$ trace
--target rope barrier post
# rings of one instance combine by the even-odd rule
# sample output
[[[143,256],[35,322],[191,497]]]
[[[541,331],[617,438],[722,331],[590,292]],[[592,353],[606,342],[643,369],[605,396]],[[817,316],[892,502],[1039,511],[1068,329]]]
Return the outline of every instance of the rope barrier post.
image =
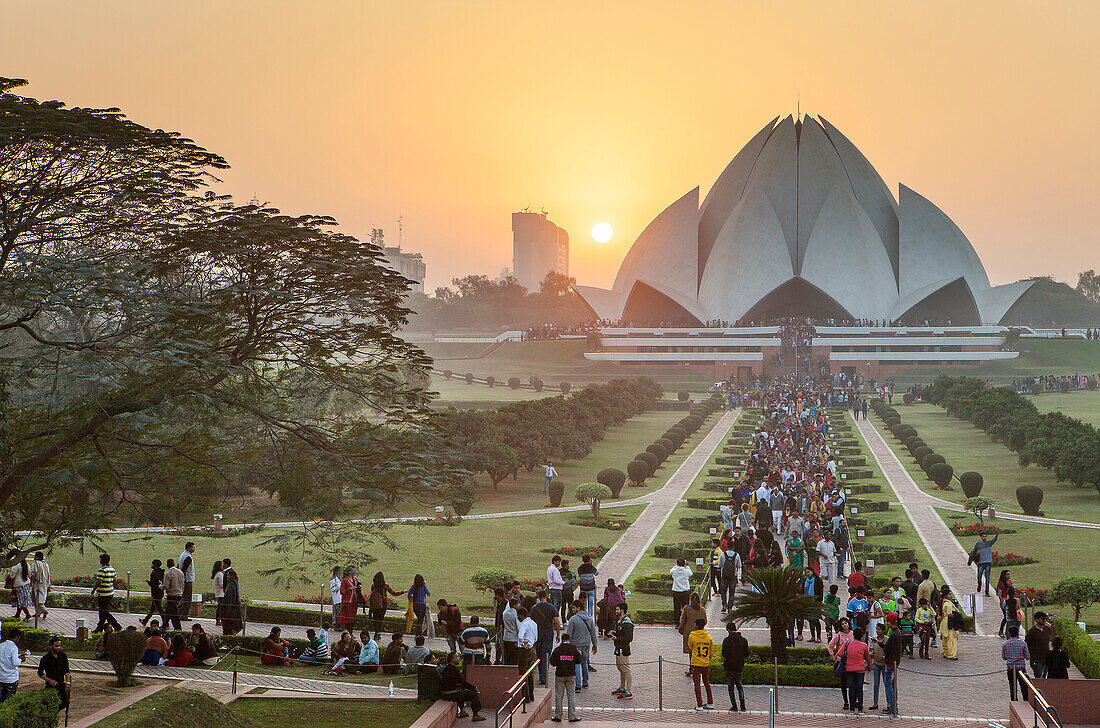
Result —
[[[243,602],[241,604],[241,622],[242,628],[241,632],[242,636],[246,636],[247,630],[247,604]]]
[[[130,599],[131,585],[131,572],[129,569],[127,573],[126,606],[126,612],[129,614],[131,611],[131,603]]]
[[[65,726],[67,727],[69,723],[69,713],[72,696],[71,686],[72,682],[72,677],[70,672],[65,675],[65,687],[67,694],[67,701],[65,711]]]
[[[663,711],[663,655],[658,655],[658,693],[659,711]]]
[[[774,668],[773,684],[772,699],[777,708],[778,692],[778,665],[777,658],[773,656],[773,670]]]
[[[775,688],[769,688],[769,728],[774,728],[775,722]]]
[[[893,672],[894,711],[894,715],[900,715],[899,702],[899,694],[898,690],[899,682],[900,662],[895,664]]]

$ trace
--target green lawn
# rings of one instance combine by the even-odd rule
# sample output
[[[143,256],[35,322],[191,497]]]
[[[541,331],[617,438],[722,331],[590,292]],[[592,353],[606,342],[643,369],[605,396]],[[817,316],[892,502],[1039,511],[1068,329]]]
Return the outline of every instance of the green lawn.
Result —
[[[1012,530],[1016,533],[1000,534],[994,549],[1002,554],[1008,552],[1037,559],[1038,563],[1008,567],[1014,584],[1018,588],[1028,587],[1047,589],[1061,579],[1072,576],[1100,577],[1100,567],[1095,558],[1100,539],[1100,532],[1078,528],[1029,523],[998,519],[995,523],[1000,527]],[[968,525],[977,522],[972,516],[959,514],[942,509],[935,510],[948,525],[956,521]],[[1089,624],[1100,624],[1100,605],[1095,605],[1081,614]],[[1061,616],[1073,617],[1072,608],[1065,606],[1050,607]],[[969,552],[977,538],[959,538],[962,547]],[[991,579],[995,583],[1002,569],[994,566]]]
[[[1065,375],[1077,373],[1094,373],[1100,371],[1100,342],[1079,340],[1020,339],[1018,346],[1021,355],[1014,359],[989,362],[976,367],[969,367],[953,371],[946,371],[941,367],[913,367],[889,378],[902,387],[897,391],[903,391],[905,386],[916,383],[930,383],[937,377],[944,374],[956,375],[960,373],[992,381],[997,384],[1008,384],[1015,378],[1040,375]]]
[[[467,385],[461,377],[467,370],[456,371],[455,377],[449,380],[439,375],[432,375],[430,388],[440,394],[436,404],[454,404],[460,408],[468,402],[471,407],[489,402],[501,404],[560,395],[560,389],[545,388],[539,393],[528,387],[522,387],[514,390],[507,386],[507,379],[491,388],[484,383],[476,382]],[[526,385],[527,377],[520,380]]]
[[[430,706],[430,702],[357,700],[298,700],[287,698],[246,698],[236,700],[228,706],[232,712],[251,721],[254,725],[274,728],[307,725],[311,728],[398,728],[405,728],[417,720]]]
[[[254,723],[237,715],[229,708],[206,694],[173,686],[159,691],[95,723],[93,728],[129,728],[133,726],[155,725],[159,728],[249,728],[262,725],[274,728],[282,725],[291,726],[291,722]]]
[[[1042,412],[1060,411],[1065,414],[1100,427],[1100,390],[1094,391],[1080,390],[1064,394],[1060,393],[1046,393],[1031,398],[1035,406]]]
[[[368,578],[376,570],[383,570],[393,588],[408,588],[415,573],[423,573],[434,598],[444,597],[464,607],[489,604],[490,597],[476,591],[467,579],[476,568],[493,566],[511,569],[521,578],[543,577],[551,555],[539,551],[543,547],[612,545],[623,532],[569,525],[575,513],[551,513],[547,515],[481,520],[466,520],[455,526],[396,525],[385,529],[384,534],[398,549],[392,552],[377,541],[363,549],[377,558],[377,562],[363,568]],[[275,587],[271,578],[259,574],[279,564],[281,557],[270,547],[260,546],[266,535],[264,531],[231,538],[195,538],[200,588],[213,591],[205,571],[213,560],[230,557],[240,577],[243,598],[287,599],[297,594],[317,594],[328,581],[327,568],[315,559],[303,568],[316,583],[312,586]],[[136,589],[143,583],[151,558],[176,558],[182,548],[182,539],[174,536],[117,534],[103,538],[103,546],[112,556],[112,564],[122,577],[131,568]],[[82,556],[74,546],[57,550],[48,557],[55,580],[94,572],[98,559],[88,548]],[[634,519],[641,510],[640,506],[618,509],[608,504],[604,512],[621,512]]]
[[[1015,497],[1016,487],[1025,484],[1037,485],[1045,491],[1041,509],[1050,517],[1100,523],[1100,496],[1094,488],[1079,488],[1067,483],[1057,483],[1052,471],[1036,467],[1020,467],[1015,453],[990,438],[987,434],[970,424],[954,417],[941,408],[929,403],[896,407],[904,423],[912,425],[931,448],[944,456],[956,472],[977,471],[984,476],[984,486],[981,495],[993,499],[1001,512],[1023,513]],[[893,449],[910,474],[921,489],[945,500],[961,504],[965,497],[958,485],[949,491],[934,491],[932,483],[909,454],[884,427],[881,419],[872,416],[870,420]],[[1061,395],[1066,398],[1086,395]]]

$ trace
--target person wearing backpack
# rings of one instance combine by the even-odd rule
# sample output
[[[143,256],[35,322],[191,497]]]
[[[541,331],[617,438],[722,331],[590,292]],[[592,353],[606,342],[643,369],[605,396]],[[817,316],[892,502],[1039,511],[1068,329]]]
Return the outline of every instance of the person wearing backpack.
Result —
[[[736,551],[732,539],[719,559],[719,567],[721,590],[722,613],[726,613],[728,609],[733,606],[735,592],[738,585],[738,576],[739,572],[743,573],[743,567],[740,557]]]
[[[437,604],[437,615],[441,629],[444,633],[448,644],[449,652],[459,652],[459,637],[463,632],[461,612],[457,606],[449,603],[444,599],[438,599]]]
[[[580,597],[586,604],[586,611],[593,616],[595,615],[596,592],[597,590],[596,577],[599,573],[595,566],[591,565],[592,558],[590,554],[585,554],[582,558],[582,563],[576,573],[578,586],[580,590]]]

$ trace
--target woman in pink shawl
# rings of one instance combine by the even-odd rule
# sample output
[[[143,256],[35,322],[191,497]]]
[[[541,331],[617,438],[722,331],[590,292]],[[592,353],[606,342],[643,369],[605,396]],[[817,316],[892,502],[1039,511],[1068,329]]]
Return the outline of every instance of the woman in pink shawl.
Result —
[[[360,585],[356,575],[355,567],[348,567],[343,573],[343,577],[340,584],[341,604],[341,609],[336,623],[341,626],[350,626],[354,624],[355,619],[359,604]]]

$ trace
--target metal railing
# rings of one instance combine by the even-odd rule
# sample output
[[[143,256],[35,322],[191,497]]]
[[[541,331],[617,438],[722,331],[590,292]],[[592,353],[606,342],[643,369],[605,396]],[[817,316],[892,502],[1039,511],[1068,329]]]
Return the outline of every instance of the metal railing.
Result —
[[[1025,669],[1019,669],[1015,672],[1017,680],[1029,693],[1028,701],[1033,710],[1034,717],[1033,728],[1038,728],[1041,722],[1044,728],[1063,728],[1063,724],[1056,708],[1047,701],[1045,697],[1032,681]]]
[[[526,704],[530,701],[528,697],[528,689],[527,682],[539,664],[537,660],[529,666],[512,686],[500,696],[495,713],[495,724],[496,728],[506,724],[508,728],[512,728],[514,714],[518,711],[526,714]]]

